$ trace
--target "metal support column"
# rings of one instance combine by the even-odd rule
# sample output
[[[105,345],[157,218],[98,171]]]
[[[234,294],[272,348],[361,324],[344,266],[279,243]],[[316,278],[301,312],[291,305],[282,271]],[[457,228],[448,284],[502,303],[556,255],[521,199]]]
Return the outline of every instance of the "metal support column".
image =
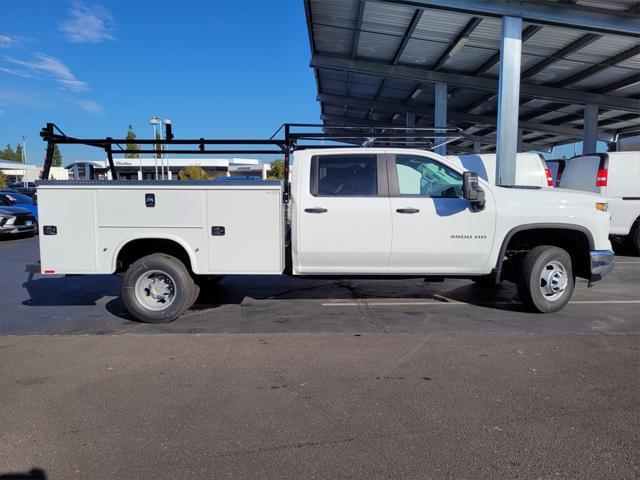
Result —
[[[473,153],[480,154],[481,152],[481,143],[478,141],[474,141],[473,144]]]
[[[406,115],[406,127],[409,128],[415,127],[415,113],[411,112],[407,112]],[[414,138],[407,135],[407,147],[411,148],[414,141]],[[412,132],[412,130],[407,130],[407,133]]]
[[[595,104],[586,104],[584,110],[583,146],[582,153],[592,153],[596,152],[597,146],[597,135],[598,119],[599,107]]]
[[[517,152],[522,152],[523,150],[523,135],[524,133],[522,129],[518,129],[517,136]]]
[[[437,82],[435,85],[435,128],[447,128],[447,83]],[[435,153],[442,155],[447,155],[447,149],[446,144],[435,148]],[[439,138],[436,138],[436,142],[438,142]]]
[[[498,100],[497,137],[496,151],[497,155],[496,164],[496,184],[501,185],[514,185],[516,180],[516,158],[518,138],[519,98],[520,87],[522,18],[506,16],[502,18]]]

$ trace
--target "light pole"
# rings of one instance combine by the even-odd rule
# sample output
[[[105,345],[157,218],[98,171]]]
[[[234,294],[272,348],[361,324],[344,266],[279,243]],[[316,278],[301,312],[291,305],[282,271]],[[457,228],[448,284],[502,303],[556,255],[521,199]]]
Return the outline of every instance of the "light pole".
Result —
[[[27,159],[26,152],[26,137],[24,136],[22,136],[23,145],[22,154],[22,163],[25,164],[26,164]]]
[[[156,139],[156,126],[160,124],[161,124],[161,122],[159,118],[155,116],[153,116],[149,121],[149,122],[153,127],[153,138],[155,142]],[[158,154],[154,154],[155,166],[155,175],[156,181],[158,178]],[[154,148],[156,146],[157,146],[154,142]]]
[[[170,176],[169,171],[169,165],[168,154],[164,154],[163,164],[164,166],[164,161],[166,161],[166,175],[167,179]],[[163,123],[165,126],[165,131],[164,138],[166,141],[167,137],[166,132],[167,125],[171,125],[172,123],[173,122],[169,119],[165,119],[164,118]],[[163,180],[165,177],[163,172],[163,174]]]

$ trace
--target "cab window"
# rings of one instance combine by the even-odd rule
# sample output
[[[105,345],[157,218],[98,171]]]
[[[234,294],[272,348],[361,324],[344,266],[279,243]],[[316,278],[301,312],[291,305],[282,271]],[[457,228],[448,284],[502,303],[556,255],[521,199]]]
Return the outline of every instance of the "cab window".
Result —
[[[322,196],[378,196],[378,168],[376,155],[320,155],[312,158],[311,168],[312,172],[311,191],[313,195]]]
[[[457,198],[462,196],[462,175],[432,159],[411,155],[397,155],[395,161],[398,183],[398,195],[420,196],[436,198]]]

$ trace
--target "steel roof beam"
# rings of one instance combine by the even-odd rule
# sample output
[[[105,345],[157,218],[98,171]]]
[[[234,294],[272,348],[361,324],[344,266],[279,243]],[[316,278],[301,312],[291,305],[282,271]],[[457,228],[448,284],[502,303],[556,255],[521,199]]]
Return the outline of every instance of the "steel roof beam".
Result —
[[[422,17],[424,10],[417,8],[406,30],[400,45],[397,50],[392,61],[392,65],[396,65],[404,52],[405,49],[419,22]],[[386,78],[383,78],[375,94],[374,98],[378,99],[384,89],[386,85]]]
[[[414,14],[398,48],[391,63],[392,65],[396,65],[404,52],[410,40],[422,17],[424,10],[422,9],[417,9]]]
[[[362,120],[350,117],[346,117],[338,115],[322,114],[321,119],[331,125],[360,126],[366,126],[379,127],[381,126],[379,122],[368,120]],[[482,136],[462,133],[461,135],[465,140],[472,141],[476,141],[488,145],[495,145],[496,141],[495,135],[491,136]],[[532,148],[546,147],[547,143],[525,143]],[[399,122],[397,126],[402,126]]]
[[[579,82],[607,68],[612,67],[619,63],[627,60],[635,56],[640,54],[640,44],[633,47],[598,64],[592,66],[565,79],[553,83],[552,86],[562,88]]]
[[[478,68],[473,72],[473,76],[479,76],[485,73],[499,62],[500,56],[500,52],[498,51],[494,54]],[[543,28],[537,25],[528,25],[522,32],[522,42],[524,43],[535,34]],[[461,91],[461,89],[453,89],[450,93],[451,97],[455,95]]]
[[[433,66],[431,70],[437,71],[444,65],[446,61],[464,46],[468,40],[470,35],[480,23],[482,19],[478,17],[473,17],[458,34],[451,44],[447,48]]]
[[[586,47],[602,37],[602,35],[590,33],[585,35],[584,35],[575,41],[555,52],[548,57],[532,66],[525,71],[521,73],[521,80],[523,80],[531,77],[558,61],[562,60],[566,57]],[[467,111],[471,111],[489,101],[495,97],[495,93],[487,96],[484,96],[463,108]]]
[[[316,54],[312,56],[311,65],[316,68],[323,68],[388,78],[395,78],[424,83],[432,83],[441,82],[460,87],[498,92],[498,79],[480,78],[468,75],[440,72],[421,68],[402,65],[388,65],[376,62],[357,60]],[[560,101],[571,104],[595,103],[605,108],[635,112],[640,112],[640,100],[560,88],[529,84],[521,84],[520,91],[522,96],[549,100]]]
[[[399,104],[369,99],[320,93],[317,97],[317,101],[336,106],[343,107],[346,105],[366,110],[373,109],[391,114],[409,112],[430,118],[434,118],[433,107],[405,104]],[[547,132],[553,134],[559,134],[580,139],[582,136],[582,130],[578,128],[556,125],[547,125],[542,123],[523,121],[519,121],[519,128],[531,131]],[[450,111],[448,113],[449,120],[453,122],[463,122],[475,124],[495,126],[497,124],[497,120],[495,116],[471,114],[463,112]],[[600,134],[601,140],[610,140],[611,136]]]
[[[361,27],[364,15],[365,5],[365,0],[359,0],[358,14],[355,27],[353,40],[352,47],[352,53],[351,57],[355,59],[357,56],[357,52],[358,50],[361,31]]]
[[[603,33],[636,36],[640,35],[640,23],[634,13],[614,11],[607,9],[587,7],[575,4],[565,4],[545,0],[533,1],[487,0],[377,0],[387,3],[415,6],[430,9],[437,9],[464,13],[476,16],[496,17],[509,16],[519,17],[528,22],[574,28]]]

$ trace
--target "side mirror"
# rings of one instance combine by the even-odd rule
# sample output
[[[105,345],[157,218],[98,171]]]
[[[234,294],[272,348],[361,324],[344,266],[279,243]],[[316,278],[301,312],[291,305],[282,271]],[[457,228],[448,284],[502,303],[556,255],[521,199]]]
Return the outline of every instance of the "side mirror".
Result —
[[[473,211],[482,211],[485,207],[485,192],[480,186],[478,180],[478,173],[467,171],[463,173],[463,197],[470,202]]]

